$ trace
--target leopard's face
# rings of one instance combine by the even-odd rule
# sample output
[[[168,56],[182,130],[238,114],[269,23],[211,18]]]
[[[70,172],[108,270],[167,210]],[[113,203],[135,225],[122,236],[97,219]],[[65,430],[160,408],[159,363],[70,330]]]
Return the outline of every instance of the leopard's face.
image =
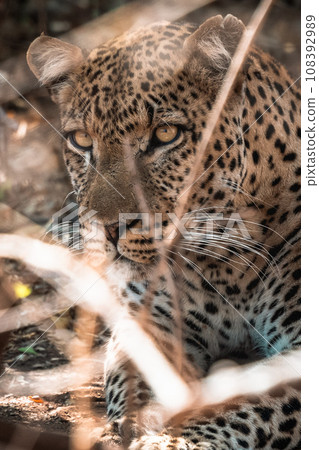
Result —
[[[287,121],[276,130],[272,124],[279,119],[275,109],[267,111],[267,115],[260,113],[260,105],[269,106],[277,80],[281,79],[280,72],[263,75],[266,65],[259,53],[252,54],[241,72],[210,139],[194,183],[189,184],[208,119],[243,29],[242,23],[233,17],[223,20],[219,15],[204,24],[196,31],[188,25],[159,24],[119,37],[94,50],[86,60],[74,57],[73,66],[61,80],[53,82],[52,93],[60,108],[64,140],[65,160],[84,216],[93,214],[95,222],[83,221],[83,231],[92,238],[84,241],[87,249],[113,262],[144,275],[143,268],[150,271],[157,258],[158,246],[146,229],[140,232],[141,224],[137,214],[150,212],[164,235],[173,222],[177,204],[187,195],[186,212],[222,214],[227,218],[234,212],[250,223],[249,231],[256,243],[266,239],[268,225],[280,212],[280,208],[267,208],[283,191],[283,183],[292,183],[297,173],[298,162],[293,159],[287,164],[278,150],[273,151],[282,141],[282,129],[286,130]],[[290,197],[296,193],[292,190],[279,202],[281,208],[291,204]],[[296,140],[296,132],[290,132],[287,141]],[[217,256],[225,251],[217,246],[214,251]],[[250,132],[250,124],[256,124]],[[142,197],[136,186],[144,193]],[[124,219],[126,226],[120,226]]]
[[[135,234],[142,224],[133,219],[127,221],[126,238],[118,235],[119,214],[146,212],[133,186],[136,181],[131,173],[134,164],[150,213],[157,213],[156,220],[164,232],[174,220],[169,214],[174,214],[178,199],[183,197],[197,154],[199,144],[220,85],[220,80],[210,78],[210,74],[203,68],[201,75],[190,59],[189,53],[185,49],[185,41],[190,34],[190,28],[166,24],[153,27],[116,40],[98,49],[94,50],[78,72],[71,77],[72,97],[65,88],[64,96],[70,95],[68,103],[60,103],[63,129],[66,138],[65,147],[65,159],[81,206],[97,212],[96,216],[103,225],[108,257],[112,260],[122,255],[122,261],[133,261],[144,264],[149,264],[156,260],[156,244],[145,234]],[[238,183],[242,177],[245,157],[242,139],[235,143],[234,157],[224,162],[218,159],[226,148],[240,136],[241,91],[235,95],[237,101],[227,107],[238,120],[231,121],[227,135],[223,131],[221,124],[216,128],[211,146],[212,153],[206,157],[201,172],[205,172],[199,181],[192,186],[186,210],[197,211],[207,207],[219,211],[231,204],[234,196],[233,190],[225,188],[226,172],[228,181]],[[242,165],[236,164],[239,157]]]

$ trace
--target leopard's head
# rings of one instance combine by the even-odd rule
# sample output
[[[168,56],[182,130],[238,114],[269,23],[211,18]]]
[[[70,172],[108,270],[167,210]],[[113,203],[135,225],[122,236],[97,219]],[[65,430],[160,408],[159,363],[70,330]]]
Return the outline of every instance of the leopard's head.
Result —
[[[140,233],[141,223],[139,213],[157,213],[155,222],[162,224],[163,234],[173,220],[177,203],[187,194],[187,211],[210,211],[215,213],[246,208],[249,202],[240,189],[249,171],[247,147],[242,136],[242,119],[245,106],[245,67],[241,70],[228,101],[211,137],[195,183],[190,188],[188,184],[208,118],[244,29],[241,21],[230,15],[224,19],[220,16],[213,17],[198,28],[188,25],[160,23],[118,37],[95,49],[85,58],[79,48],[54,38],[41,36],[32,43],[28,52],[28,63],[39,80],[49,87],[53,99],[59,106],[64,138],[63,143],[65,159],[79,203],[85,213],[93,210],[99,232],[85,243],[92,251],[106,253],[110,262],[122,255],[120,263],[151,267],[157,253],[157,245],[147,232]],[[90,224],[84,223],[84,228],[89,228]],[[125,220],[127,226],[119,226]]]

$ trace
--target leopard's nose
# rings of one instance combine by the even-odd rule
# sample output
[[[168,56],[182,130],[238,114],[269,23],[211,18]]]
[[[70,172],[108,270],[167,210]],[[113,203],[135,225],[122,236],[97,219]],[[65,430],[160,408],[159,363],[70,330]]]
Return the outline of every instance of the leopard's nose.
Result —
[[[114,223],[109,225],[104,225],[105,230],[107,239],[114,244],[115,248],[116,247],[120,238],[125,236],[125,233],[127,229],[131,229],[135,227],[136,224],[140,223],[140,219],[135,219],[133,220],[121,223],[121,228],[119,222]]]
[[[112,242],[116,248],[119,238],[119,224],[117,221],[116,223],[108,225],[105,225],[106,236],[108,240]]]

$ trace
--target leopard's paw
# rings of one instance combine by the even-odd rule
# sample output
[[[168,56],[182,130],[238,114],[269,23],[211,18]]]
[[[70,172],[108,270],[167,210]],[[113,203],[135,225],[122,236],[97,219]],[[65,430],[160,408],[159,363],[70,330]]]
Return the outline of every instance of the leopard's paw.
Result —
[[[127,441],[133,441],[133,439],[137,439],[146,436],[152,436],[156,435],[162,431],[164,426],[165,416],[164,410],[162,406],[154,402],[139,410],[131,413],[116,421],[118,426],[118,433]]]

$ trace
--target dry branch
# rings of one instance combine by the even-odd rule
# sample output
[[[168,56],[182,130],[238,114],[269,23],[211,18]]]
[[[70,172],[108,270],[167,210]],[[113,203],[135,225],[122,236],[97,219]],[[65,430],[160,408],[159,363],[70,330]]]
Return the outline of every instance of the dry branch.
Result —
[[[136,1],[123,6],[62,35],[61,39],[87,50],[90,50],[100,45],[110,39],[128,30],[132,30],[149,24],[156,21],[166,20],[173,21],[178,19],[194,10],[199,8],[212,2],[212,0],[164,0],[150,2]],[[0,65],[0,104],[16,98],[17,94],[13,89],[9,88],[7,84],[1,76],[8,80],[22,95],[38,87],[38,83],[28,67],[26,63],[25,53],[16,57],[11,58]]]
[[[173,299],[176,313],[176,327],[175,334],[177,341],[177,348],[173,349],[176,353],[175,362],[175,367],[180,374],[183,365],[182,324],[182,320],[179,299],[179,294],[174,281],[173,276],[168,263],[167,256],[167,243],[163,240],[156,239],[155,232],[156,224],[154,218],[154,213],[149,208],[142,185],[140,176],[128,142],[125,143],[125,159],[129,173],[130,171],[134,192],[140,212],[148,213],[149,221],[149,237],[152,238],[157,250],[158,258],[156,268],[154,271],[154,275],[143,297],[144,305],[142,312],[139,318],[142,327],[146,324],[148,319],[151,315],[151,309],[154,298],[154,291],[156,291],[161,276],[166,274],[167,283],[167,287]],[[189,367],[189,372],[192,372],[191,367]],[[184,363],[186,367],[186,361],[184,358]]]
[[[0,240],[0,256],[21,259],[52,283],[56,284],[58,289],[64,294],[68,293],[69,298],[80,300],[89,309],[101,315],[111,328],[116,328],[119,341],[122,348],[134,362],[152,388],[158,400],[164,407],[166,413],[170,416],[194,404],[194,397],[196,406],[218,403],[234,396],[249,393],[262,392],[279,383],[284,383],[299,378],[300,351],[296,351],[283,356],[278,355],[259,364],[255,364],[228,369],[224,369],[208,377],[202,384],[195,383],[189,388],[154,345],[147,335],[116,301],[105,280],[89,267],[79,261],[66,250],[31,239],[19,236],[1,235]],[[44,372],[28,375],[22,380],[18,378],[11,378],[11,387],[9,378],[3,375],[0,391],[7,391],[21,392],[30,391],[34,386],[42,395],[44,390],[49,388],[51,394],[53,387],[66,386],[70,379],[69,368],[66,368],[63,379],[63,371],[51,372],[52,376],[48,385],[48,378],[36,379],[36,376],[43,377]],[[76,366],[72,366],[72,378],[76,370],[76,385],[83,383],[81,376],[85,377],[86,371],[83,366],[90,361],[89,357],[86,361],[77,361]],[[68,284],[57,285],[58,272],[62,274]],[[96,356],[97,365],[100,361],[100,357]]]
[[[251,46],[274,0],[263,0],[255,11],[246,29],[241,38],[232,60],[221,88],[218,94],[211,113],[208,115],[206,128],[203,132],[202,139],[198,147],[195,161],[187,180],[187,186],[179,197],[176,209],[176,217],[181,218],[185,211],[191,191],[191,188],[197,181],[217,160],[212,163],[210,167],[200,174],[199,174],[202,163],[203,162],[209,141],[235,83],[239,73]],[[180,238],[180,234],[178,234],[171,242],[170,248],[177,244]],[[218,159],[222,156],[221,154]]]
[[[167,410],[172,412],[177,411],[186,406],[192,398],[191,392],[185,383],[171,366],[166,359],[156,347],[148,335],[143,331],[139,325],[116,300],[105,279],[90,267],[73,256],[65,249],[40,242],[34,239],[6,234],[0,236],[0,257],[21,260],[35,271],[39,275],[56,287],[57,291],[73,300],[74,304],[84,304],[89,310],[102,316],[111,329],[116,328],[120,345],[129,358],[133,360],[138,368],[152,388],[159,401]]]
[[[218,368],[220,363],[216,363],[212,368],[210,376],[203,380],[201,391],[201,399],[198,403],[204,406],[210,403],[215,404],[221,403],[238,396],[256,394],[267,391],[279,384],[285,384],[300,379],[301,363],[301,350],[295,350],[283,355],[278,354],[271,358],[263,359],[259,362],[255,362],[241,366],[225,367]]]

